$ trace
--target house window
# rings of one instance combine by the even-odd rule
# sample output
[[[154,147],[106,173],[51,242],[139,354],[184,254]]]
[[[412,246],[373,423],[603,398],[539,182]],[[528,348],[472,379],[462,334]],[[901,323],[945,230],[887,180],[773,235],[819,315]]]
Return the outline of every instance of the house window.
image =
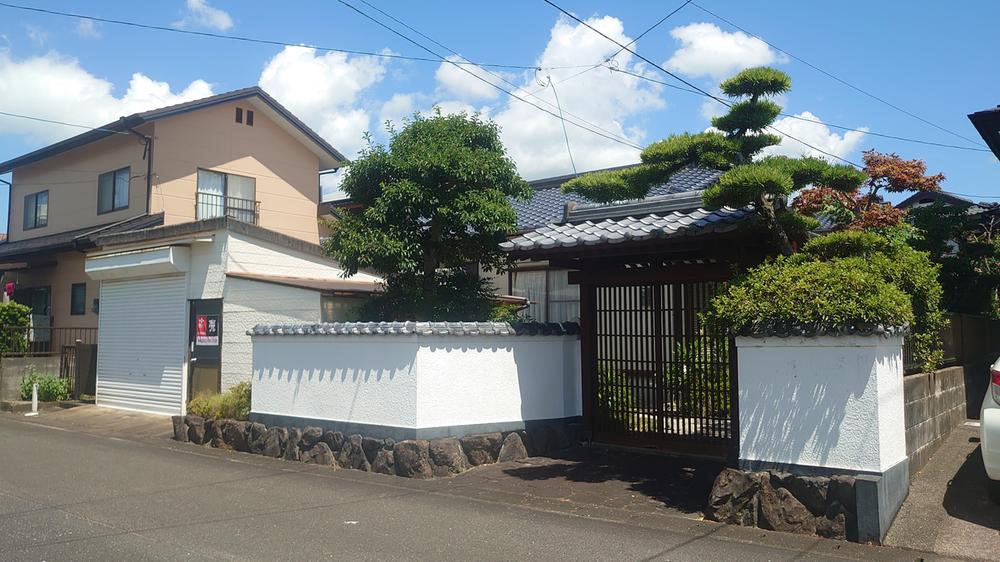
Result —
[[[238,107],[236,108],[235,109],[235,119],[236,123],[243,123],[243,109]]]
[[[105,173],[100,175],[98,181],[98,213],[105,213],[128,208],[129,200],[130,168],[126,167],[110,172]]]
[[[26,195],[24,201],[24,230],[42,227],[47,226],[48,203],[48,190]]]
[[[84,315],[86,311],[86,283],[74,283],[71,287],[71,298],[70,315]]]
[[[246,125],[251,126],[253,126],[254,122],[254,112],[251,110],[247,110],[246,113]]]
[[[255,199],[255,178],[242,176],[207,170],[199,169],[197,179],[197,193],[196,220],[225,216],[249,223],[256,224],[257,212],[257,203]]]
[[[356,321],[359,317],[360,308],[366,300],[362,297],[328,294],[323,294],[321,297],[321,322],[337,322]]]
[[[50,313],[50,287],[36,287],[15,290],[14,301],[29,307],[32,315],[37,315],[48,316]]]
[[[568,283],[568,270],[529,270],[511,272],[511,293],[516,296],[526,297],[529,301],[527,315],[530,319],[541,322],[556,322],[579,321],[580,313],[579,287]]]

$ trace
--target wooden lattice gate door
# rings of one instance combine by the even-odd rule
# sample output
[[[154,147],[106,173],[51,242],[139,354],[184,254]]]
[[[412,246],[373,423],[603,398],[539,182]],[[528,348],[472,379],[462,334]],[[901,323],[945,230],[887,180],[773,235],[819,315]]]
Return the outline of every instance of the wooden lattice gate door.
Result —
[[[701,281],[615,286],[595,286],[593,296],[593,330],[586,342],[594,348],[589,354],[592,382],[591,426],[597,441],[722,456],[730,453],[734,440],[736,371],[735,348],[727,334],[706,329],[697,317],[723,285],[715,281]]]

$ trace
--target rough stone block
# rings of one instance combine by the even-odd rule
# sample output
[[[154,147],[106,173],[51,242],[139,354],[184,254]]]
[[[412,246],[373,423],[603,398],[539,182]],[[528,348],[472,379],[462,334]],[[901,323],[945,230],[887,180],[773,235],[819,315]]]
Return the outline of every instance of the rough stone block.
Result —
[[[473,466],[477,466],[496,462],[502,442],[502,437],[500,433],[486,433],[466,436],[459,439],[462,449],[468,458],[469,463]]]
[[[432,468],[429,461],[428,442],[424,440],[407,440],[396,443],[393,448],[395,471],[398,476],[413,478],[429,478],[433,476]]]
[[[189,439],[188,434],[188,429],[183,416],[176,415],[171,417],[173,429],[173,439],[182,442],[188,442]]]

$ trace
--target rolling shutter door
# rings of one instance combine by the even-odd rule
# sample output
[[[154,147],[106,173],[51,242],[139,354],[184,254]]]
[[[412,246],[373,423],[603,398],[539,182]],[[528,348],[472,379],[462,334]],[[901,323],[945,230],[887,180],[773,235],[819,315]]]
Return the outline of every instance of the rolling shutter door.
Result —
[[[101,286],[98,341],[97,405],[166,414],[180,414],[184,404],[182,377],[187,337],[187,306],[185,277],[181,275],[146,279],[104,281]]]

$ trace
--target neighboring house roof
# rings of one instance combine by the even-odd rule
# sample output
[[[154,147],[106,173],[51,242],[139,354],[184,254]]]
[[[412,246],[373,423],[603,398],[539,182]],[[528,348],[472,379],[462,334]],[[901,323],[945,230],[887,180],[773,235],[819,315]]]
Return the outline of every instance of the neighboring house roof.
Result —
[[[382,291],[378,280],[359,279],[326,279],[297,277],[240,272],[227,272],[226,276],[243,279],[313,290],[359,293],[372,293]]]
[[[0,173],[9,172],[15,168],[39,161],[128,130],[159,119],[193,111],[220,104],[251,98],[257,98],[268,108],[290,125],[289,131],[307,143],[313,145],[314,151],[320,158],[320,170],[337,168],[347,163],[347,158],[257,85],[187,102],[125,116],[115,121],[7,161],[0,164]]]
[[[6,259],[71,249],[84,249],[96,246],[97,237],[139,229],[149,228],[163,224],[163,212],[151,215],[143,215],[122,221],[96,226],[92,226],[45,236],[0,243],[0,259]]]
[[[261,240],[332,261],[318,245],[255,225],[224,216],[150,228],[102,233],[95,237],[97,245],[104,247],[142,244],[148,242],[158,242],[223,229],[244,234]]]
[[[968,117],[989,147],[999,160],[1000,158],[1000,106],[997,107],[969,114]]]
[[[528,201],[512,200],[512,205],[516,210],[518,218],[517,228],[519,232],[524,232],[550,224],[564,221],[564,214],[567,203],[588,204],[593,202],[580,195],[562,192],[561,187],[565,182],[585,174],[572,174],[536,180],[529,183],[535,191]],[[702,168],[688,167],[677,172],[665,183],[652,187],[646,198],[650,198],[675,193],[702,190],[716,182],[722,172]],[[636,166],[634,164],[596,171],[624,169]]]
[[[342,322],[311,324],[259,324],[247,332],[251,336],[315,336],[319,335],[330,336],[382,335],[419,336],[439,336],[443,335],[460,336],[570,336],[579,334],[579,325],[571,322],[559,323],[542,323],[532,322],[520,323],[492,322],[433,322],[398,321],[394,322]]]
[[[899,209],[908,209],[914,207],[931,204],[937,202],[941,202],[945,204],[966,207],[974,205],[974,202],[966,198],[944,191],[919,191],[908,197],[895,206]]]
[[[736,209],[725,207],[715,210],[707,210],[701,206],[701,191],[668,194],[636,201],[612,204],[579,206],[568,213],[565,224],[556,224],[540,227],[516,237],[500,245],[505,251],[518,252],[623,243],[629,241],[644,241],[731,231],[737,228],[741,222],[753,215],[752,209]]]

